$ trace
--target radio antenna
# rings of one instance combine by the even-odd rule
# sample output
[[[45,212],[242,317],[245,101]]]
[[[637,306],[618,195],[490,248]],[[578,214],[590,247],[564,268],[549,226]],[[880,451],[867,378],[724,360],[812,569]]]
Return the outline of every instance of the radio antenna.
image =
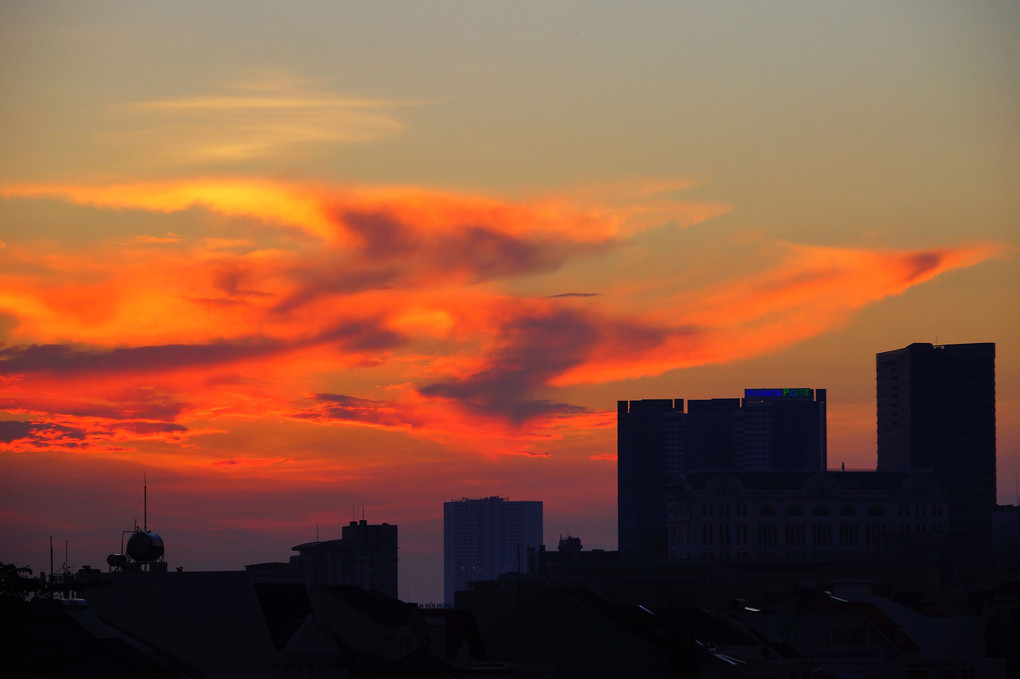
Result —
[[[148,533],[147,520],[147,479],[145,474],[143,474],[143,521],[144,531]]]

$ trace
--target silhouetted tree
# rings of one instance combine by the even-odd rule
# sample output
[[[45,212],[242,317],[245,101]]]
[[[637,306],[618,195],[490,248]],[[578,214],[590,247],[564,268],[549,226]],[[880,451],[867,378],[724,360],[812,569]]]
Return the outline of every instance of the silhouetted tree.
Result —
[[[31,595],[38,595],[48,590],[45,583],[39,579],[31,577],[33,571],[28,567],[18,567],[12,564],[0,563],[0,599],[24,601]]]

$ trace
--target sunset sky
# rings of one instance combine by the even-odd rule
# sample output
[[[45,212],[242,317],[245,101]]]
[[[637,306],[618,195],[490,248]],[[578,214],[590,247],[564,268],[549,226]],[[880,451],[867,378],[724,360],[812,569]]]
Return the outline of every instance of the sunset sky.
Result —
[[[351,517],[399,524],[401,598],[420,602],[442,599],[442,502],[489,495],[544,502],[547,545],[570,532],[588,548],[616,549],[616,400],[735,397],[746,387],[828,388],[829,467],[875,468],[875,353],[916,343],[996,342],[999,501],[1015,503],[1020,455],[1020,3],[818,3],[400,2],[26,2],[0,4],[0,561],[48,571],[50,535],[73,567],[100,566],[142,515],[142,477],[149,483],[149,527],[164,537],[170,566],[203,571],[285,559],[299,542],[336,537]]]

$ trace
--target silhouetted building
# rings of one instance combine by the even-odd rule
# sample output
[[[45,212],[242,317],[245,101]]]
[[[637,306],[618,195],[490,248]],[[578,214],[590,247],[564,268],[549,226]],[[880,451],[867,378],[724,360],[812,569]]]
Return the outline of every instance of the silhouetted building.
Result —
[[[1015,571],[1020,569],[1020,507],[1012,505],[1004,506],[1000,505],[992,515],[993,547],[993,560],[995,565],[1000,568]]]
[[[291,558],[291,563],[296,565],[308,583],[324,585],[356,585],[368,590],[376,590],[396,598],[398,593],[398,557],[397,526],[384,523],[380,525],[369,525],[366,520],[351,521],[349,525],[342,528],[341,539],[305,543],[291,548],[299,553]]]
[[[783,563],[853,558],[880,554],[893,559],[934,560],[943,546],[943,535],[947,525],[946,498],[940,490],[939,478],[932,472],[846,472],[817,473],[789,472],[747,472],[739,473],[705,473],[685,475],[669,488],[669,558],[685,560]]]
[[[581,553],[583,548],[580,538],[568,535],[567,537],[560,536],[557,551],[561,553],[570,553],[572,554]]]
[[[542,501],[512,501],[494,496],[481,499],[465,499],[444,503],[444,595],[446,603],[453,604],[455,591],[465,590],[469,581],[494,580],[501,573],[525,571],[528,548],[537,549],[542,544],[543,532]]]
[[[635,558],[666,558],[666,483],[672,475],[682,473],[682,442],[685,420],[683,399],[647,399],[618,402],[618,548],[622,555]]]
[[[686,413],[683,399],[653,399],[618,402],[618,550],[627,558],[662,559],[667,557],[666,512],[666,487],[671,480],[682,474],[709,471],[789,471],[822,472],[826,466],[826,390],[799,388],[745,389],[744,399],[723,398],[688,401]]]
[[[741,409],[745,420],[743,453],[738,465],[739,470],[804,471],[825,471],[827,463],[826,389],[746,389]]]
[[[687,414],[682,416],[683,425],[678,430],[683,433],[675,439],[675,450],[670,451],[667,472],[670,479],[681,473],[707,469],[736,470],[745,468],[746,430],[745,416],[741,408],[741,398],[714,398],[687,401]]]
[[[939,474],[949,502],[949,530],[965,538],[969,555],[982,559],[988,558],[991,550],[991,517],[996,505],[995,343],[944,345],[914,343],[905,348],[876,354],[878,470],[885,471],[931,470]]]

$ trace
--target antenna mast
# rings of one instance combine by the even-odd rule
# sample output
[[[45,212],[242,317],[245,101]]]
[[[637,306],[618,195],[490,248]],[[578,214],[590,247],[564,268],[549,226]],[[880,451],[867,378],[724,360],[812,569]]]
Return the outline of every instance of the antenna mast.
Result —
[[[143,474],[143,521],[144,531],[148,533],[147,520],[147,479],[145,474]]]

